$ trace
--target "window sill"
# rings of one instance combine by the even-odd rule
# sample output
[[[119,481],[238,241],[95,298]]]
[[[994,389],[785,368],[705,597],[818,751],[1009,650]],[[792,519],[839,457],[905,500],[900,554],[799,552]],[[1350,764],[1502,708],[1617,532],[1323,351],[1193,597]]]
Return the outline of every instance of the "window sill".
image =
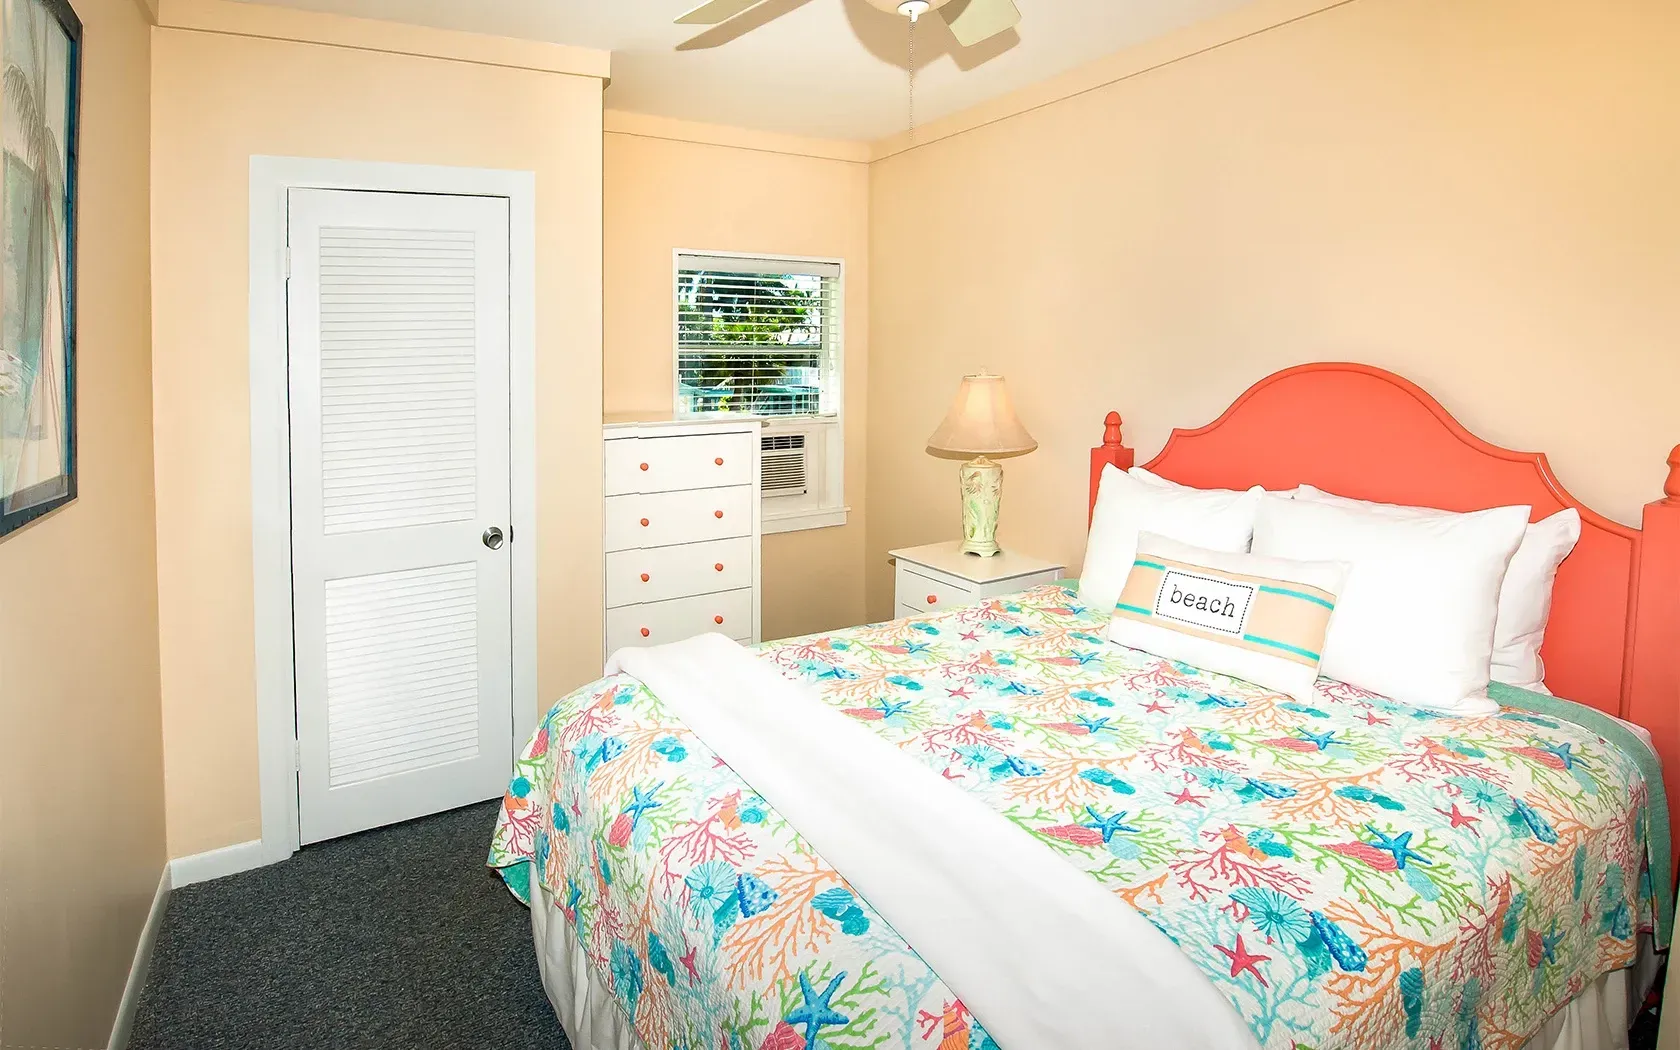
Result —
[[[816,509],[776,514],[764,514],[762,521],[762,533],[769,534],[844,526],[848,521],[849,507]]]

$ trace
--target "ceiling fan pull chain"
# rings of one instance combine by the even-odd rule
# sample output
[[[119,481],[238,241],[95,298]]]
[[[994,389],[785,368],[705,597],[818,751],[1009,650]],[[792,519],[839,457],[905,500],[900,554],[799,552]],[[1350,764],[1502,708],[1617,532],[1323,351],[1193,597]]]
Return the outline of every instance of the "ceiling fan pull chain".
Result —
[[[913,16],[910,21],[909,38],[909,64],[908,68],[909,88],[908,113],[909,127],[909,136],[913,143],[916,128],[915,111],[915,78],[916,74],[915,55],[915,38],[918,19]]]

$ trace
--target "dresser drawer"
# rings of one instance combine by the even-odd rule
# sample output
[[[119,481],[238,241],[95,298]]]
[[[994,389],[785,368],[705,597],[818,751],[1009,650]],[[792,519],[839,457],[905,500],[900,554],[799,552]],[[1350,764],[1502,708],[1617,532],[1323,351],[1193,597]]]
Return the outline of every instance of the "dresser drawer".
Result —
[[[718,541],[612,552],[606,556],[606,604],[610,608],[642,602],[653,602],[682,597],[752,587],[754,544],[749,536]]]
[[[977,596],[973,590],[965,589],[917,573],[901,563],[897,569],[896,582],[896,601],[899,606],[915,610],[914,615],[925,615],[930,612],[946,608],[968,604],[976,600]]]
[[[753,594],[750,588],[699,596],[624,606],[607,610],[606,617],[607,648],[609,653],[624,646],[646,646],[669,643],[707,632],[717,632],[736,639],[750,638],[752,634]]]
[[[603,494],[609,497],[638,491],[641,480],[639,449],[641,442],[634,438],[607,439],[603,443]]]
[[[608,495],[636,492],[648,493],[751,484],[756,436],[750,433],[725,433],[625,439],[606,442],[604,492]]]
[[[707,541],[738,536],[752,536],[754,488],[750,485],[736,487],[659,493],[636,493],[609,497],[604,501],[605,543],[607,552]]]

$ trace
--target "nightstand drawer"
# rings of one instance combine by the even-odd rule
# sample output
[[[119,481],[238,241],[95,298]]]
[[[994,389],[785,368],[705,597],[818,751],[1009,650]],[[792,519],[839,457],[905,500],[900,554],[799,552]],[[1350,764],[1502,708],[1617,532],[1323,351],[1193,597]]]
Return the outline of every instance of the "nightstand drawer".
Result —
[[[989,558],[977,557],[960,552],[960,543],[955,541],[890,551],[889,555],[896,559],[895,604],[899,616],[926,616],[938,611],[1024,591],[1060,578],[1064,570],[1060,564],[1007,551]]]
[[[917,615],[922,615],[945,608],[973,603],[977,596],[973,590],[956,586],[947,581],[940,581],[914,571],[905,565],[900,563],[896,579],[896,600],[899,605],[915,610]]]

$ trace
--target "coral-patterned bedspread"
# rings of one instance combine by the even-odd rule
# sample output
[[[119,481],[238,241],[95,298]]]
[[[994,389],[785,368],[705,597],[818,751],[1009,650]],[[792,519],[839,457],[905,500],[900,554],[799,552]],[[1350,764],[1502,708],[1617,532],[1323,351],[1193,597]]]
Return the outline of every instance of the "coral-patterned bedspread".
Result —
[[[1634,961],[1637,930],[1653,922],[1645,837],[1645,784],[1634,758],[1579,724],[1522,710],[1474,720],[1435,717],[1324,679],[1312,705],[1105,642],[1106,619],[1081,608],[1070,590],[1051,586],[927,619],[900,620],[760,647],[764,658],[1022,826],[1145,914],[1200,967],[1269,1048],[1515,1047],[1595,978]],[[489,860],[523,899],[541,881],[647,1048],[989,1048],[979,1020],[801,837],[638,682],[621,676],[587,685],[555,705],[526,749],[503,806]]]

